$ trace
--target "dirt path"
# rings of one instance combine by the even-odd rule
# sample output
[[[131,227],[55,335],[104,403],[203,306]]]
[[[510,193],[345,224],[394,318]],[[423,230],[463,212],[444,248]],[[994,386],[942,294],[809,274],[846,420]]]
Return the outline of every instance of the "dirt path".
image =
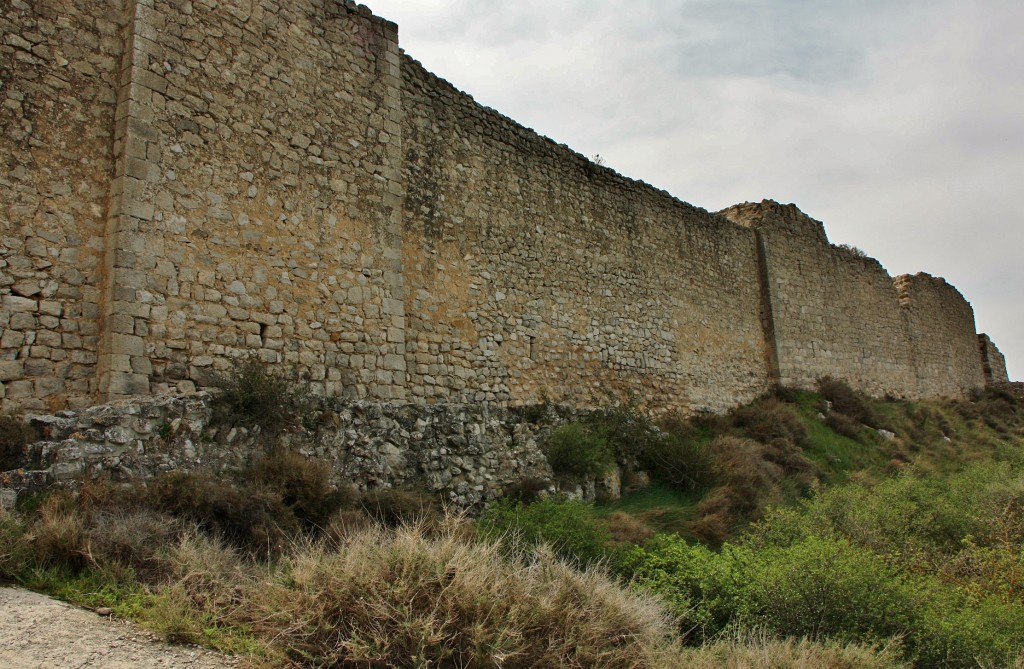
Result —
[[[7,669],[81,669],[90,668],[115,669],[223,669],[239,667],[234,659],[196,648],[168,645],[160,642],[152,635],[127,622],[103,617],[35,593],[0,586],[0,667]]]

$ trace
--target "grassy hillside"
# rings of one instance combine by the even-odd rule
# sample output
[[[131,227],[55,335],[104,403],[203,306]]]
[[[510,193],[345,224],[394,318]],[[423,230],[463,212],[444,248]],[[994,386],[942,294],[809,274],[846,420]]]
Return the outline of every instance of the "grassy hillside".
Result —
[[[554,430],[546,451],[561,477],[598,477],[614,466],[625,471],[626,496],[593,504],[553,498],[526,483],[475,520],[447,515],[429,499],[408,491],[358,495],[330,486],[326,469],[294,453],[272,449],[234,476],[170,473],[145,486],[117,487],[99,482],[25,501],[17,512],[0,515],[0,577],[89,606],[106,606],[180,641],[194,641],[241,654],[257,665],[319,667],[1024,667],[1024,401],[1017,387],[987,392],[967,402],[869,401],[840,383],[824,379],[818,392],[781,392],[724,415],[652,423],[633,407],[611,407]]]

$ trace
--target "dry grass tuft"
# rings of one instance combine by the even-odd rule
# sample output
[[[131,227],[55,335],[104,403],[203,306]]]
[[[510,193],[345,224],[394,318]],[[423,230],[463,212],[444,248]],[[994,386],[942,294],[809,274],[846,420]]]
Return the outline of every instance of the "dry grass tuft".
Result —
[[[270,638],[290,658],[317,666],[346,666],[609,667],[637,668],[661,666],[672,628],[659,605],[626,592],[600,571],[579,571],[556,560],[549,551],[541,550],[530,560],[510,560],[495,541],[466,542],[456,524],[443,529],[405,526],[394,529],[375,527],[350,536],[343,550],[334,550],[322,543],[310,546],[288,559],[271,579],[253,582],[244,594],[239,621],[261,638]]]
[[[635,516],[622,512],[614,512],[608,518],[607,522],[608,530],[613,542],[617,544],[633,544],[638,545],[642,544],[654,535],[654,531]]]
[[[697,649],[687,649],[680,652],[675,666],[691,669],[910,669],[912,665],[904,661],[899,643],[895,642],[879,646],[788,639],[774,640],[763,634],[749,634],[730,639],[724,639]]]

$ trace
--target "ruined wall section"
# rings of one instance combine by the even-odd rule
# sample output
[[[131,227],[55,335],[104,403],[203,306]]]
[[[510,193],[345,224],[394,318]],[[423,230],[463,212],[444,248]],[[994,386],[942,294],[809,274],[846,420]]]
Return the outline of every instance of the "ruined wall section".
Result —
[[[122,0],[14,0],[0,4],[0,205],[0,399],[6,409],[14,411],[89,405],[97,393],[96,370],[105,277],[103,267],[105,226],[112,164],[113,131],[126,17]]]
[[[402,398],[405,383],[404,308],[401,268],[401,110],[397,27],[350,3],[327,0],[192,2],[154,0],[136,6],[128,82],[122,95],[123,141],[116,190],[124,195],[113,224],[115,289],[109,310],[111,336],[106,354],[106,387],[110,395],[193,389],[238,356],[254,350],[264,360],[297,366],[326,394],[348,392],[359,397]]]
[[[1009,383],[1009,379],[1004,356],[995,344],[987,334],[982,333],[978,335],[978,343],[982,361],[983,373],[986,383],[987,384]]]
[[[912,396],[918,394],[918,380],[912,360],[909,335],[891,278],[877,261],[828,242],[822,224],[799,211],[795,206],[766,201],[758,204],[747,203],[722,211],[725,216],[756,231],[765,261],[767,291],[773,317],[779,380],[786,386],[813,388],[818,378],[828,375],[844,379],[856,388],[874,395]]]
[[[407,57],[403,59],[407,190],[404,253],[406,269],[410,397],[417,401],[537,402],[545,397],[581,405],[607,402],[607,395],[628,396],[660,408],[724,408],[756,396],[768,387],[753,233],[644,184],[624,178],[478,104]]]
[[[914,362],[919,396],[963,396],[985,384],[982,362],[978,352],[978,344],[973,309],[958,290],[941,278],[922,273],[899,276],[894,281],[907,322],[912,358]]]

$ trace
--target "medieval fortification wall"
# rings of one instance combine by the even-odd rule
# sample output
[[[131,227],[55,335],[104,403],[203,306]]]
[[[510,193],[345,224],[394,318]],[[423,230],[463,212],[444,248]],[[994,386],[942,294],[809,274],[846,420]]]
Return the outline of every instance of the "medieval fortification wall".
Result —
[[[972,308],[954,288],[925,274],[893,280],[877,262],[828,243],[822,225],[790,205],[744,204],[715,215],[601,167],[472,100],[399,51],[397,26],[343,0],[11,0],[0,7],[0,395],[5,410],[84,406],[117,396],[192,391],[248,352],[307,371],[320,393],[389,401],[524,404],[546,397],[579,405],[600,403],[608,393],[633,396],[655,409],[721,409],[752,398],[776,382],[805,387],[828,373],[872,393],[908,396],[958,395],[1007,375],[992,340],[976,336]]]

